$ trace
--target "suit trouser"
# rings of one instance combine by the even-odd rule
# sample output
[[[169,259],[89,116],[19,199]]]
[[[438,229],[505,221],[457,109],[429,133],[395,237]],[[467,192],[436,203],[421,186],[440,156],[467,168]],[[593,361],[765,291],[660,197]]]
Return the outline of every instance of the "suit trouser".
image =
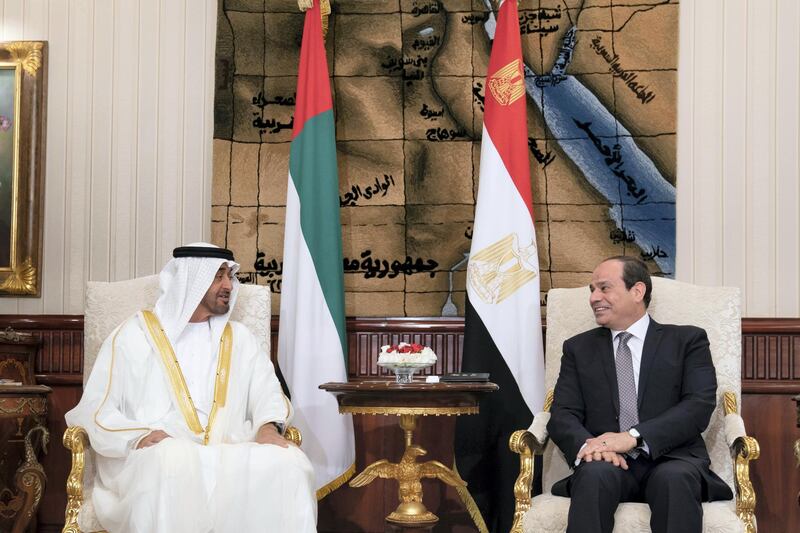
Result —
[[[604,461],[581,462],[569,480],[567,489],[571,499],[567,533],[612,533],[616,508],[620,502],[644,502],[649,504],[651,511],[650,525],[653,533],[702,533],[702,508],[701,504],[704,480],[699,470],[692,464],[683,460],[662,458],[654,461],[643,454],[636,459],[628,459],[628,471]]]

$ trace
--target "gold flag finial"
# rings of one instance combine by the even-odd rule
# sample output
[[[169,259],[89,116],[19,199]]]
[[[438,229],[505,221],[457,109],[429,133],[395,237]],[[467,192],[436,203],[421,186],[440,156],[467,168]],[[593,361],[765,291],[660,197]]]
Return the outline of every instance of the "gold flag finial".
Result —
[[[331,0],[319,0],[322,26],[323,39],[326,38],[329,25],[329,18],[331,11]],[[313,0],[298,0],[298,6],[301,11],[305,12],[313,7]]]

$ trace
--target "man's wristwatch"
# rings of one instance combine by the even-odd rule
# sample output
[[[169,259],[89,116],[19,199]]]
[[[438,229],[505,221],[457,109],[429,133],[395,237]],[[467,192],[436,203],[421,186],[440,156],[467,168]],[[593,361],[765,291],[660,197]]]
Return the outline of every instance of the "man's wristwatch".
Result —
[[[641,435],[637,429],[636,428],[632,428],[628,430],[629,435],[630,435],[636,439],[636,448],[639,448],[643,446],[643,439]]]

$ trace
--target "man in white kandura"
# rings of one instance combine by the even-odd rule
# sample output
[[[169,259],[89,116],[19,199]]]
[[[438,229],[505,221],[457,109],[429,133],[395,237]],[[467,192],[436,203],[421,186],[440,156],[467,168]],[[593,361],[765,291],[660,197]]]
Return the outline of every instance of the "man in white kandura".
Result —
[[[240,287],[235,275],[239,268],[230,251],[202,243],[174,249],[173,258],[160,273],[161,293],[153,312],[142,311],[124,322],[105,340],[78,406],[66,414],[67,424],[84,426],[97,457],[97,474],[92,496],[99,522],[110,532],[244,533],[256,532],[303,533],[316,531],[316,504],[312,466],[301,450],[284,439],[281,434],[291,415],[291,406],[283,394],[268,355],[261,350],[254,335],[242,324],[228,320]]]

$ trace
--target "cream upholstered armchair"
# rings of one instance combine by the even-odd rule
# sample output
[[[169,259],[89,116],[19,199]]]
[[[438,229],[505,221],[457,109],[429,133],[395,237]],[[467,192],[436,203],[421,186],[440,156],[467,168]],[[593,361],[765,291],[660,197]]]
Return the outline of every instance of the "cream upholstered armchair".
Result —
[[[652,300],[648,311],[655,320],[662,323],[689,324],[704,328],[708,335],[718,383],[718,403],[704,436],[711,460],[711,467],[733,490],[736,500],[704,503],[703,532],[756,532],[754,511],[756,498],[749,477],[749,461],[759,457],[759,446],[755,439],[746,435],[743,421],[737,409],[741,391],[741,318],[738,288],[704,287],[654,277]],[[565,532],[570,499],[552,495],[549,491],[555,482],[569,475],[570,470],[562,453],[548,438],[547,425],[553,389],[559,373],[563,342],[571,336],[597,326],[587,300],[590,294],[587,288],[555,289],[548,291],[545,388],[548,391],[544,411],[536,415],[530,429],[513,433],[509,443],[512,450],[520,455],[521,471],[515,486],[516,508],[512,533],[538,533]],[[645,503],[622,503],[615,514],[615,533],[649,531],[650,511]],[[530,500],[534,454],[543,456],[543,494]]]
[[[89,282],[87,286],[84,327],[84,385],[89,376],[96,357],[105,338],[123,321],[143,309],[152,309],[159,294],[158,275],[119,282]],[[102,531],[102,527],[97,520],[91,498],[91,493],[95,474],[93,456],[87,434],[83,428],[76,426],[66,429],[63,440],[64,444],[72,453],[72,466],[67,482],[68,503],[66,508],[64,533],[96,532]],[[265,353],[270,354],[270,292],[266,286],[242,285],[231,318],[246,325],[258,339]],[[286,429],[286,437],[299,445],[301,440],[298,430],[291,427]]]

